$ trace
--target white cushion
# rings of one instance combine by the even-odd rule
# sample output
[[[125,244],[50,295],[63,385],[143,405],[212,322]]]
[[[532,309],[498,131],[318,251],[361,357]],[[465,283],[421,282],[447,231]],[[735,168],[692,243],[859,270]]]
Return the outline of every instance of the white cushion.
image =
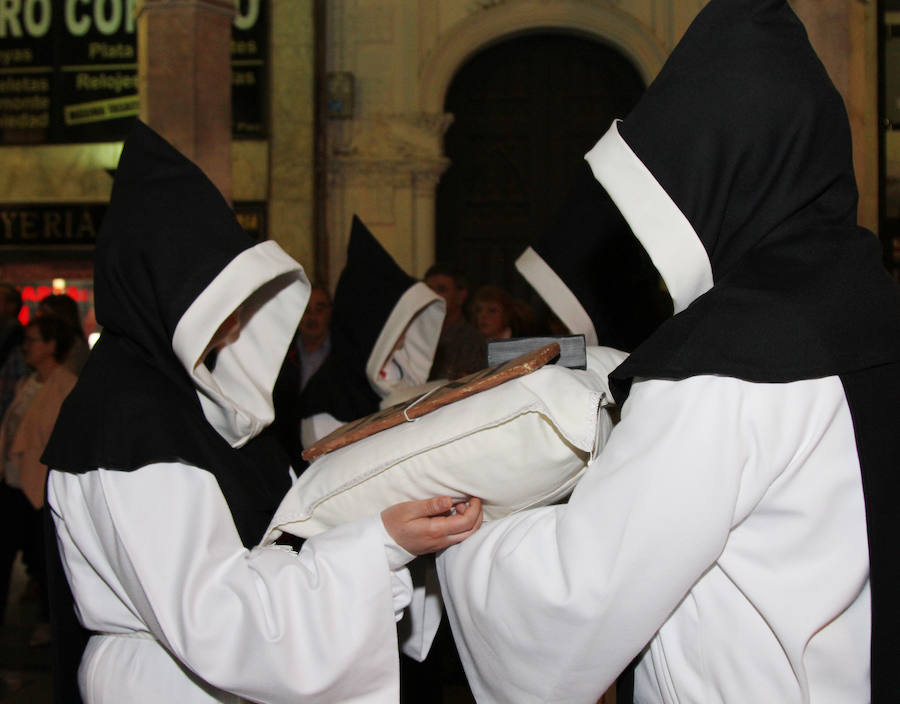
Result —
[[[263,542],[272,542],[285,532],[305,538],[343,523],[370,516],[398,502],[444,495],[461,498],[476,496],[483,500],[485,520],[493,520],[522,509],[559,501],[571,492],[590,460],[602,449],[613,423],[603,407],[611,401],[606,375],[626,357],[622,352],[597,347],[588,357],[588,370],[573,370],[551,365],[437,409],[410,422],[384,430],[316,459],[291,487],[272,520]]]

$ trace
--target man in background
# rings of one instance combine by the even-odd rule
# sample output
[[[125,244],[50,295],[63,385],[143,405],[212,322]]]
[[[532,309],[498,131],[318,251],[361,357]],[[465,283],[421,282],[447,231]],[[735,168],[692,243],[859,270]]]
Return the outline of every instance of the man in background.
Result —
[[[300,391],[304,388],[310,378],[318,369],[331,350],[330,325],[332,309],[332,302],[328,292],[322,285],[315,285],[311,290],[309,302],[299,324],[296,345],[299,357],[300,369]]]
[[[468,295],[467,279],[459,272],[441,264],[434,264],[425,274],[424,281],[430,288],[446,300],[446,315],[430,375],[430,379],[457,379],[486,367],[486,351],[484,337],[468,322],[463,313],[463,307]]]

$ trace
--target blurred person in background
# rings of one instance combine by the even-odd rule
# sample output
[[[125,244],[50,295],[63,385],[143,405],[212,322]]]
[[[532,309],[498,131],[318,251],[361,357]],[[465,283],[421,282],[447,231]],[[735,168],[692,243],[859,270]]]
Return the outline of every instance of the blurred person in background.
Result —
[[[73,331],[73,343],[63,363],[66,367],[76,375],[80,373],[87,359],[90,349],[84,333],[77,302],[67,294],[51,294],[42,299],[39,303],[37,315],[42,316],[50,315],[55,316],[67,323]]]
[[[0,420],[12,400],[17,383],[27,372],[22,349],[23,327],[17,318],[22,306],[22,297],[20,291],[10,283],[2,282],[0,286]]]
[[[424,277],[425,284],[446,301],[446,313],[429,379],[457,379],[484,368],[486,364],[485,338],[467,319],[464,314],[464,306],[468,296],[468,286],[465,278],[459,271],[439,263],[429,268]]]
[[[41,621],[36,627],[30,641],[31,646],[49,643],[48,606],[41,511],[43,506],[47,467],[40,462],[40,458],[57,418],[61,404],[78,379],[63,363],[72,346],[74,336],[69,324],[51,315],[33,318],[25,328],[23,344],[25,362],[33,371],[21,380],[0,425],[0,489],[3,507],[0,541],[0,603],[5,609],[13,563],[20,549],[29,575],[38,584],[41,606]]]
[[[301,474],[308,464],[302,459],[301,426],[301,395],[308,382],[331,352],[330,326],[332,305],[331,297],[324,286],[317,284],[311,287],[309,300],[296,331],[293,342],[289,348],[273,390],[273,399],[275,414],[272,426],[291,459],[291,466],[296,474]]]
[[[492,285],[484,285],[477,290],[472,302],[473,317],[478,330],[487,340],[494,339],[503,339],[512,337],[511,323],[512,313],[512,298],[503,287]]]
[[[310,378],[318,369],[331,350],[330,327],[332,304],[331,297],[323,285],[314,285],[311,289],[309,301],[300,321],[296,346],[299,355],[300,375],[300,391],[304,388]]]
[[[2,282],[0,286],[0,423],[14,397],[18,383],[27,373],[28,369],[25,363],[22,347],[24,329],[18,319],[18,315],[22,308],[22,297],[20,291],[10,283]],[[6,520],[15,510],[14,496],[6,490],[6,483],[0,478],[0,520]],[[9,575],[0,575],[0,625],[4,621]],[[8,531],[4,530],[0,540],[6,543]],[[13,553],[13,559],[18,550],[18,546]],[[2,464],[0,464],[0,474],[2,474]]]

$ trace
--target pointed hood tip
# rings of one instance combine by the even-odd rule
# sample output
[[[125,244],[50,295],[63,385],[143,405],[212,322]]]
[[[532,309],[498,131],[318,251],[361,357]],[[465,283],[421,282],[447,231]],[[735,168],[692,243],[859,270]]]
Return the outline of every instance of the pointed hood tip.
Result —
[[[114,180],[114,188],[117,183],[131,183],[135,181],[152,181],[158,179],[170,179],[177,176],[181,178],[186,177],[209,183],[217,193],[221,193],[202,168],[165,137],[137,118],[130,132],[124,141]]]
[[[382,286],[401,293],[417,281],[403,269],[358,215],[354,213],[352,221],[348,249],[346,269],[352,271],[358,271],[360,276],[364,271],[370,271],[373,277],[377,275],[380,279]]]
[[[416,283],[415,279],[404,271],[357,214],[353,214],[347,252],[347,259],[335,291],[332,322],[333,330],[342,332],[357,350],[360,357],[367,358],[391,312],[404,293]]]
[[[136,322],[135,311],[156,311],[165,322],[166,332],[170,336],[182,314],[199,293],[234,257],[255,244],[238,222],[231,207],[203,170],[146,124],[137,120],[123,147],[108,207],[100,227],[95,254],[95,304],[99,323],[117,331],[132,330]],[[186,253],[183,257],[171,258],[172,251]],[[155,296],[152,291],[166,291],[166,297]]]

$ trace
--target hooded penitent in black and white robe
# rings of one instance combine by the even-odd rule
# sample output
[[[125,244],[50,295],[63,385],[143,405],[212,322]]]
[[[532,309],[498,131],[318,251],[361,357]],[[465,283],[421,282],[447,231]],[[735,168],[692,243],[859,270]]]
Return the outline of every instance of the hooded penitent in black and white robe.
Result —
[[[622,418],[566,505],[528,511],[486,525],[472,539],[437,558],[444,597],[469,682],[479,702],[594,702],[636,655],[635,702],[802,703],[892,702],[896,700],[897,628],[896,513],[900,415],[900,291],[884,271],[878,239],[858,225],[847,113],[798,20],[784,0],[712,0],[697,17],[644,97],[624,121],[614,124],[585,158],[668,284],[675,311],[611,376]]]
[[[383,403],[390,404],[397,394],[406,395],[425,385],[432,365],[445,314],[445,304],[442,298],[423,283],[415,280],[400,267],[358,216],[354,215],[349,238],[346,263],[336,287],[331,325],[331,353],[310,379],[300,398],[299,409],[303,426],[303,445],[308,446],[341,425],[376,412]]]
[[[104,330],[74,391],[66,401],[43,461],[51,467],[47,493],[65,575],[80,623],[91,633],[77,671],[80,690],[85,702],[189,703],[249,700],[261,702],[396,702],[398,682],[395,612],[409,601],[410,587],[404,564],[409,556],[388,537],[378,516],[309,539],[299,553],[279,547],[254,548],[289,484],[287,455],[266,428],[273,419],[271,389],[306,303],[310,287],[300,266],[271,241],[255,244],[243,233],[228,205],[200,170],[140,122],[126,142],[96,249],[95,288],[97,317]],[[238,308],[242,324],[238,337],[222,347],[213,361],[206,348],[223,321]],[[65,688],[59,698],[75,698]]]

